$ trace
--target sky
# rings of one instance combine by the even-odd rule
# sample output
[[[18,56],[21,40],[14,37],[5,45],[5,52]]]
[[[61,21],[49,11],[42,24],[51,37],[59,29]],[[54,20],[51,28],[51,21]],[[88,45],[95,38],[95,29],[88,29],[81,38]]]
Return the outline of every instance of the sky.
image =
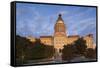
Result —
[[[52,35],[53,37],[54,31],[54,26],[58,17],[59,14],[62,14],[62,17],[66,26],[66,31],[67,35],[76,35],[85,36],[89,34],[93,34],[95,42],[96,40],[96,8],[94,7],[87,7],[73,6],[69,6],[53,5],[38,4],[24,3],[17,3],[16,6],[16,34],[22,36],[26,37],[27,36],[31,36],[35,37],[44,36]]]

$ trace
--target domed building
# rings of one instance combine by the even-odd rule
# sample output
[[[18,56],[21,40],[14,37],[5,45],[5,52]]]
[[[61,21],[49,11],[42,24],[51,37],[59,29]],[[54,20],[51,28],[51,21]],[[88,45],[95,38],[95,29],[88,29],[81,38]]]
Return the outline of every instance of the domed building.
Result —
[[[63,46],[66,45],[67,38],[66,31],[66,27],[63,20],[61,16],[61,14],[59,14],[58,18],[54,27],[54,31],[55,29],[54,34],[54,48],[58,50],[59,51],[61,49],[63,49]]]
[[[66,36],[66,27],[63,20],[61,16],[61,15],[60,13],[56,23],[54,27],[54,32],[55,30],[54,35],[55,36],[59,35]]]
[[[44,44],[51,46],[55,46],[54,47],[58,52],[63,49],[64,45],[71,44],[75,41],[81,36],[77,35],[74,35],[68,36],[66,30],[67,32],[66,28],[68,27],[64,24],[64,19],[63,21],[62,16],[60,13],[54,27],[54,35],[52,36],[40,36],[40,41]],[[94,35],[90,34],[88,35],[84,37],[83,37],[85,41],[86,39],[87,48],[94,48],[96,47],[92,45],[94,44],[93,41],[93,36]]]

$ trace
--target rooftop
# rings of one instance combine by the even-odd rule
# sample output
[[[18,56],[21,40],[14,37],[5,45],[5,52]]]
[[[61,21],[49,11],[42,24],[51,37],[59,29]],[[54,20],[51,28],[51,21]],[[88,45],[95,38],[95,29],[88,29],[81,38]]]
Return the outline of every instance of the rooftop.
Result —
[[[68,36],[68,38],[75,37],[81,37],[78,35],[70,35],[72,36]]]
[[[40,36],[40,38],[52,38],[52,36]]]

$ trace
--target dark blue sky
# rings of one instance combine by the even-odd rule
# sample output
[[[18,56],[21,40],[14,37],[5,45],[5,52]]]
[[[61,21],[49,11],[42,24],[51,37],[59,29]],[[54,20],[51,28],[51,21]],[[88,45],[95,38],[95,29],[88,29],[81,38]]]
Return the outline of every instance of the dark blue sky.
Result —
[[[62,17],[67,28],[66,29],[66,33],[69,35],[75,35],[77,34],[81,36],[84,36],[88,34],[93,34],[95,41],[96,39],[96,8],[94,7],[87,7],[73,6],[69,6],[53,5],[47,5],[37,4],[21,3],[17,3],[16,8],[16,31],[17,35],[24,36],[30,36],[37,37],[45,35],[53,35],[54,31],[54,24],[55,24],[58,17],[58,14],[61,13],[62,15]]]

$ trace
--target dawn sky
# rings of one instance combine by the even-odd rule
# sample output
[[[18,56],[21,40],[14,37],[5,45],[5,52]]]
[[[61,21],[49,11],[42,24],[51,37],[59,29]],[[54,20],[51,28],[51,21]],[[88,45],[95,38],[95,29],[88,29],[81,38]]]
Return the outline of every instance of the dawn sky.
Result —
[[[17,35],[24,36],[31,36],[36,37],[48,35],[53,35],[54,31],[54,26],[58,17],[58,16],[61,12],[62,16],[62,17],[67,28],[66,29],[66,33],[69,35],[77,35],[84,36],[88,34],[93,34],[95,41],[96,39],[96,8],[94,7],[87,7],[73,6],[69,6],[53,5],[49,5],[37,4],[21,3],[17,3],[16,8],[16,31]]]

